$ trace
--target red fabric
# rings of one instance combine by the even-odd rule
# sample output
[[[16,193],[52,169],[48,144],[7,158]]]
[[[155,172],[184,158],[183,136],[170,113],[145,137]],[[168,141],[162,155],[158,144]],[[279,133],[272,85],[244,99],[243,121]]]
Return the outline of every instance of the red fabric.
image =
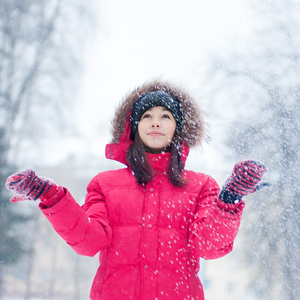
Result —
[[[123,135],[121,136],[119,144],[113,144],[115,143],[108,144],[106,145],[105,154],[106,158],[109,159],[115,160],[124,164],[127,165],[127,161],[126,156],[127,151],[133,142],[130,139],[131,127],[130,118],[130,114],[128,114],[127,117],[126,126]]]
[[[219,188],[214,179],[207,175],[190,171],[184,171],[184,176],[189,183],[183,188],[173,186],[168,179],[166,173],[170,159],[170,154],[148,154],[149,161],[156,173],[154,180],[143,186],[138,185],[129,167],[122,169],[103,172],[94,177],[88,186],[85,204],[81,208],[67,190],[58,203],[48,208],[39,206],[57,232],[78,254],[92,256],[100,252],[100,265],[94,280],[90,296],[92,300],[141,300],[163,300],[204,299],[202,285],[198,276],[199,268],[199,258],[212,259],[222,257],[230,252],[239,227],[244,203],[229,205],[218,202]],[[113,145],[118,159],[124,157],[124,145]],[[183,150],[185,160],[189,151],[184,145]]]
[[[54,205],[61,200],[64,195],[66,194],[66,190],[62,187],[55,184],[54,183],[51,187],[52,189],[47,192],[46,193],[41,199],[40,206],[46,208],[50,207]]]
[[[100,266],[92,286],[91,299],[162,299],[204,299],[201,283],[197,275],[199,268],[199,257],[210,259],[221,257],[230,252],[239,226],[243,204],[234,210],[224,207],[220,209],[216,202],[219,189],[215,181],[209,176],[185,170],[185,176],[189,183],[185,188],[172,187],[165,174],[157,174],[154,181],[143,187],[137,185],[129,168],[101,173],[94,178],[89,185],[85,204],[81,207],[76,203],[69,192],[55,205],[50,208],[41,208],[55,229],[78,254],[92,256],[101,251],[100,260]],[[159,155],[150,155],[150,161],[157,159],[160,167],[166,160],[166,156]],[[164,168],[157,168],[161,172]]]

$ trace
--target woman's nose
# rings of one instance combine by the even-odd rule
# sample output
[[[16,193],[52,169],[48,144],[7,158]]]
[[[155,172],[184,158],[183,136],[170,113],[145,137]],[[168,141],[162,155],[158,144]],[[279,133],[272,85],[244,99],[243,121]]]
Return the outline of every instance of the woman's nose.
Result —
[[[154,119],[152,125],[153,128],[161,126],[160,125],[160,124],[158,120],[156,119]]]

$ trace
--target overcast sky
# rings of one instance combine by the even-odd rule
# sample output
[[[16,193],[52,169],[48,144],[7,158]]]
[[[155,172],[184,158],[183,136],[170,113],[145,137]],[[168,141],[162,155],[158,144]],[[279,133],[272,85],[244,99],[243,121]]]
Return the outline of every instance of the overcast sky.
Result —
[[[80,118],[87,127],[89,132],[94,136],[95,124],[101,116],[106,121],[107,116],[112,115],[116,104],[126,92],[150,78],[161,76],[184,85],[191,90],[195,89],[198,73],[195,77],[195,72],[200,66],[208,63],[209,55],[213,53],[223,55],[231,51],[241,35],[247,34],[249,27],[249,12],[246,5],[247,1],[235,0],[224,1],[218,0],[163,0],[151,0],[146,1],[132,0],[120,1],[98,1],[98,27],[89,42],[86,51],[86,64],[84,80],[82,84],[79,102],[79,108]],[[102,107],[104,102],[108,104],[106,108]]]

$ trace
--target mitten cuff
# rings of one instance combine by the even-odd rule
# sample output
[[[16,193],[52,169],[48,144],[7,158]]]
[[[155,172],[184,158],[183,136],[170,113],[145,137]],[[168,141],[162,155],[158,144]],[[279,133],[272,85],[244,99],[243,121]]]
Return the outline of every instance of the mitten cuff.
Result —
[[[232,204],[224,202],[219,196],[217,199],[217,206],[221,209],[227,212],[236,213],[240,208],[241,207],[245,205],[245,202],[242,200],[241,200],[236,203],[232,203]]]
[[[55,194],[48,198],[46,198],[40,202],[40,207],[44,209],[47,208],[49,208],[53,206],[57,203],[65,196],[66,192],[66,191],[62,186],[58,186]]]
[[[235,204],[240,202],[242,198],[242,195],[236,195],[231,192],[226,188],[223,187],[221,191],[219,196],[222,201],[228,204]]]

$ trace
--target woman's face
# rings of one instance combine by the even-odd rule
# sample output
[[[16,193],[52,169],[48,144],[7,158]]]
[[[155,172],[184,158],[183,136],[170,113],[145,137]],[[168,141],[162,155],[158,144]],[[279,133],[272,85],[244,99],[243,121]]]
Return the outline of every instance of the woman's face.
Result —
[[[176,127],[176,122],[171,112],[164,107],[156,106],[146,111],[142,116],[139,123],[138,128],[139,135],[144,145],[149,149],[151,153],[159,153],[169,146],[174,136],[175,131]]]

